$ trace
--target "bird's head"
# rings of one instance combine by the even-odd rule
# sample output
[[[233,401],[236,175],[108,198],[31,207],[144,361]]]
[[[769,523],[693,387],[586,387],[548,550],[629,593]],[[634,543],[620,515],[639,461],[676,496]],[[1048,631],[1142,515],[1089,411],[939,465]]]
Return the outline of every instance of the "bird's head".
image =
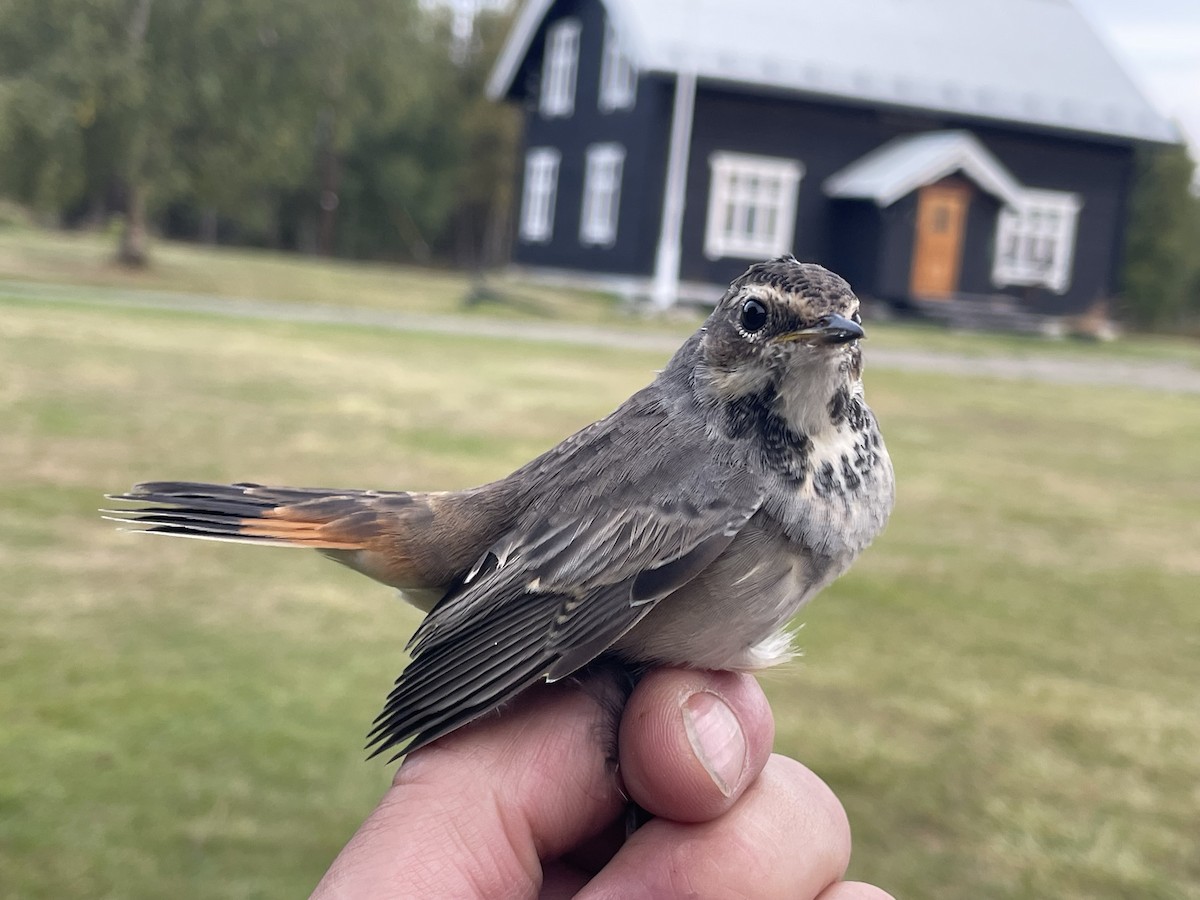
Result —
[[[727,398],[764,393],[788,393],[798,390],[808,390],[817,399],[859,381],[861,374],[861,352],[858,340],[863,337],[858,299],[843,278],[818,265],[798,262],[794,257],[786,256],[753,265],[730,286],[705,325],[701,351],[714,391]]]

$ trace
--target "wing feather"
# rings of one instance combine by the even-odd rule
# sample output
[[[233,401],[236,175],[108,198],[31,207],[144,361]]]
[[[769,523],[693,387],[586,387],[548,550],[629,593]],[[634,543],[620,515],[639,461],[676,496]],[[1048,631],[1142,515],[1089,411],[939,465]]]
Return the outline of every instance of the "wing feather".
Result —
[[[704,427],[701,412],[667,403],[647,389],[614,415],[582,431],[513,475],[533,486],[523,513],[424,620],[409,645],[413,660],[398,679],[368,739],[376,754],[407,744],[399,753],[409,752],[498,707],[535,682],[565,677],[599,656],[652,609],[655,603],[693,578],[724,550],[762,503],[761,481],[708,439],[663,441],[664,422],[674,415],[683,434]]]

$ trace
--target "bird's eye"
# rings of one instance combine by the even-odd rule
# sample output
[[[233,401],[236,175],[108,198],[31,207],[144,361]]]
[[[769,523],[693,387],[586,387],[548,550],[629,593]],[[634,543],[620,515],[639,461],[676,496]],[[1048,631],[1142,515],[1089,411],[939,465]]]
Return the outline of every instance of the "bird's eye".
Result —
[[[741,310],[741,327],[748,333],[755,333],[759,331],[766,325],[768,318],[768,312],[765,306],[761,301],[752,298],[745,301]]]

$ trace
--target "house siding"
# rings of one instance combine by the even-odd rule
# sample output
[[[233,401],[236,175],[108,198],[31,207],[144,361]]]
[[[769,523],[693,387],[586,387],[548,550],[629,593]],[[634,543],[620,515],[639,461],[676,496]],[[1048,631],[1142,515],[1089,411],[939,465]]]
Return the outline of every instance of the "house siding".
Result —
[[[710,155],[721,150],[798,160],[805,168],[799,188],[793,250],[800,260],[831,261],[830,202],[821,189],[823,180],[879,144],[878,129],[869,117],[854,109],[799,102],[781,97],[757,96],[704,86],[697,92],[688,180],[689,189],[683,227],[683,262],[681,275],[684,279],[715,283],[727,282],[744,270],[749,260],[728,258],[708,259],[704,254],[704,234],[711,181]]]
[[[821,190],[825,179],[869,151],[898,136],[932,130],[961,129],[971,130],[1024,186],[1077,193],[1083,201],[1076,238],[1070,288],[1062,295],[1043,288],[998,288],[991,279],[998,201],[979,190],[974,191],[964,238],[959,289],[970,294],[1009,293],[1034,310],[1055,314],[1081,310],[1115,292],[1123,234],[1122,225],[1133,161],[1131,146],[988,127],[965,121],[800,100],[783,96],[752,96],[725,89],[705,87],[698,91],[683,238],[683,278],[722,284],[739,275],[748,262],[740,259],[707,259],[704,254],[704,232],[710,182],[709,157],[715,151],[726,150],[799,160],[806,167],[798,199],[793,249],[797,257],[844,269],[859,291],[898,301],[908,297],[916,208],[914,194],[879,212],[877,220],[855,206],[868,205],[830,200]]]
[[[1000,287],[991,281],[999,201],[974,185],[964,239],[958,289],[971,294],[1007,293],[1035,311],[1058,314],[1080,311],[1117,292],[1127,199],[1133,172],[1133,146],[1130,141],[1035,130],[1025,126],[829,100],[702,82],[697,91],[682,230],[682,280],[722,286],[746,269],[749,259],[706,257],[705,234],[711,179],[710,156],[719,150],[797,160],[804,168],[797,199],[792,251],[801,259],[819,262],[845,273],[861,293],[897,301],[908,299],[916,214],[916,192],[881,210],[869,202],[833,200],[822,191],[826,178],[895,137],[956,128],[971,131],[1023,186],[1075,193],[1081,201],[1069,286],[1063,295],[1044,288]],[[602,0],[557,0],[545,16],[516,77],[510,97],[526,104],[525,147],[552,146],[561,152],[552,238],[544,243],[516,242],[513,261],[526,266],[648,278],[653,274],[659,236],[674,91],[674,76],[640,73],[633,109],[601,113],[598,103],[606,14]],[[616,238],[613,246],[584,246],[579,235],[587,147],[612,141],[626,148]],[[568,117],[544,118],[537,108],[538,90],[547,28],[566,17],[578,18],[581,28],[574,114]]]
[[[880,211],[884,232],[881,242],[882,249],[879,265],[879,297],[896,301],[907,300],[909,296],[917,205],[917,194],[912,193]]]
[[[1110,297],[1117,292],[1122,254],[1129,185],[1133,176],[1134,152],[1132,145],[1097,142],[1031,133],[1019,133],[993,128],[976,128],[975,133],[1024,186],[1076,193],[1081,198],[1070,288],[1062,295],[1040,288],[1004,290],[1019,295],[1030,308],[1054,314],[1086,309],[1097,300]]]
[[[835,242],[831,250],[828,267],[839,273],[861,296],[882,297],[881,280],[881,263],[884,253],[883,241],[884,235],[883,211],[871,202],[853,200],[831,203],[830,231],[834,234],[855,235],[855,240]]]
[[[634,108],[601,113],[598,102],[606,14],[599,0],[562,0],[554,5],[544,20],[517,77],[525,101],[526,119],[523,149],[549,145],[561,151],[552,239],[543,243],[516,242],[512,258],[522,265],[644,276],[653,270],[659,227],[674,82],[661,78],[639,77]],[[587,149],[591,144],[613,141],[625,148],[615,244],[608,246],[585,246],[579,236]],[[570,117],[544,118],[537,106],[546,30],[559,20],[572,17],[580,20],[581,29],[574,111]],[[525,187],[519,182],[518,203]]]
[[[998,218],[1002,205],[998,199],[974,187],[968,212],[963,243],[963,252],[959,280],[959,291],[970,294],[991,294],[998,291],[992,281],[992,270],[995,257],[995,243]]]

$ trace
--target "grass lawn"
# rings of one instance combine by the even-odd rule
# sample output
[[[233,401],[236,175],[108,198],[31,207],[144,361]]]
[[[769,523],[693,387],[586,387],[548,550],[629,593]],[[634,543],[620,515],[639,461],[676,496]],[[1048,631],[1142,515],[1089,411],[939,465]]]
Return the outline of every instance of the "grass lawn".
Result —
[[[504,318],[522,318],[602,325],[625,324],[690,333],[702,316],[684,313],[657,323],[631,313],[618,298],[595,292],[561,290],[515,282],[506,277],[490,277],[487,284],[502,296],[471,304],[472,282],[466,274],[447,270],[327,259],[253,249],[213,248],[194,244],[163,241],[153,242],[151,265],[142,271],[119,267],[113,260],[115,240],[111,235],[0,227],[0,279],[187,293],[434,314],[457,314]]]
[[[107,234],[47,231],[0,226],[0,279],[153,291],[161,291],[422,313],[589,324],[673,333],[682,338],[696,327],[702,316],[695,310],[677,310],[665,319],[636,315],[616,298],[603,294],[532,285],[499,275],[488,280],[501,296],[476,304],[466,303],[472,289],[470,279],[457,272],[386,264],[339,261],[258,250],[204,247],[193,244],[159,241],[152,245],[152,265],[143,271],[130,271],[113,263],[115,239]],[[890,349],[952,353],[966,356],[999,355],[1022,358],[1048,356],[1076,359],[1171,361],[1200,370],[1200,340],[1134,334],[1108,345],[1075,340],[1049,341],[1017,335],[951,332],[941,326],[909,322],[873,322],[871,328],[872,345]]]
[[[417,619],[386,590],[309,554],[125,536],[96,516],[101,494],[152,477],[415,488],[457,487],[500,475],[607,410],[653,375],[661,354],[236,320],[185,314],[46,306],[0,297],[0,898],[303,897],[386,785],[390,770],[362,762],[361,737],[403,660],[401,648]],[[1200,898],[1200,601],[1200,398],[1109,388],[1066,388],[869,370],[869,390],[898,466],[899,505],[886,535],[803,615],[804,661],[765,677],[779,723],[778,750],[799,757],[829,781],[847,805],[856,837],[852,876],[876,881],[902,898]]]

